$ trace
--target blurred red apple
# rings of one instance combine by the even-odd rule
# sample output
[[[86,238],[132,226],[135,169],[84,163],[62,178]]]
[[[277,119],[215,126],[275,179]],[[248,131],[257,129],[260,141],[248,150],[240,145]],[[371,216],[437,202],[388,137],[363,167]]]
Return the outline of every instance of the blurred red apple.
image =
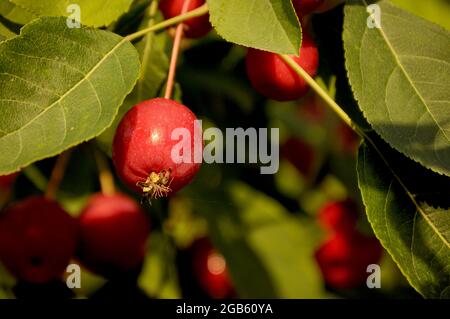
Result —
[[[318,215],[319,221],[323,227],[330,231],[337,232],[344,232],[348,233],[353,231],[355,228],[358,216],[358,209],[355,203],[350,199],[342,201],[337,201],[326,203],[320,210]]]
[[[61,277],[70,259],[74,255],[78,238],[78,229],[76,220],[72,217],[54,201],[41,197],[31,197],[6,209],[0,220],[0,258],[9,271],[20,280],[31,283],[46,283]]]
[[[145,255],[147,242],[150,230],[149,220],[138,204],[128,196],[121,194],[107,195],[97,194],[92,196],[79,218],[81,239],[78,256],[83,265],[94,272],[107,277],[121,273],[138,269],[143,261]]]
[[[229,298],[234,296],[235,294],[234,288],[228,273],[227,266],[225,259],[218,251],[214,249],[208,238],[203,238],[198,240],[192,245],[193,257],[192,262],[194,274],[203,290],[212,298]]]
[[[365,236],[355,231],[350,233],[339,232],[332,235],[316,252],[315,257],[326,283],[330,286],[337,289],[350,289],[359,287],[365,283],[369,275],[367,272],[367,266],[371,264],[378,264],[382,255],[382,247],[376,238]]]

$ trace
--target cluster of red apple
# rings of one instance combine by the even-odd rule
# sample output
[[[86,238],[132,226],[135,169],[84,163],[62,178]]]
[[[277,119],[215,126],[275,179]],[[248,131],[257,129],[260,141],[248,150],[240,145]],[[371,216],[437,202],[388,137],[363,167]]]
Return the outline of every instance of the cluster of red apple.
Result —
[[[78,218],[72,217],[55,201],[42,197],[31,197],[5,209],[0,218],[0,260],[19,281],[35,284],[45,284],[61,278],[72,257],[94,273],[110,278],[138,271],[144,259],[150,228],[149,220],[139,205],[132,199],[125,195],[117,193],[113,195],[94,194]],[[191,256],[192,273],[206,294],[214,298],[233,297],[234,292],[223,256],[218,253],[207,238],[198,239],[190,248]],[[17,174],[0,177],[0,190],[5,191],[11,186]]]
[[[328,233],[328,238],[316,252],[315,256],[320,268],[325,281],[329,286],[338,289],[349,289],[358,287],[364,284],[368,276],[367,267],[371,264],[376,264],[380,261],[382,254],[382,248],[378,240],[374,237],[369,237],[361,233],[356,229],[356,225],[358,216],[357,207],[350,199],[344,201],[327,203],[319,212],[319,220],[321,225],[325,228]]]
[[[124,117],[116,132],[113,147],[113,158],[117,172],[124,183],[150,199],[169,195],[182,188],[194,178],[200,167],[193,159],[190,163],[174,163],[171,157],[171,152],[177,141],[171,140],[171,134],[175,128],[183,128],[190,132],[192,148],[194,144],[194,127],[195,115],[185,106],[175,101],[168,99],[158,98],[144,101],[132,108]],[[269,98],[282,101],[298,99],[306,94],[309,89],[308,84],[298,75],[276,54],[249,48],[246,58],[247,74],[255,90]],[[314,76],[317,71],[319,61],[318,50],[313,39],[304,28],[301,48],[299,57],[291,56],[309,75]],[[205,35],[212,29],[207,15],[185,21],[185,36],[192,38],[197,38]],[[301,21],[306,16],[312,13],[323,4],[324,0],[294,0],[293,4]],[[181,14],[186,0],[161,0],[160,8],[166,20]],[[204,5],[205,0],[190,0],[188,11]]]
[[[7,207],[2,213],[0,221],[0,259],[13,275],[21,281],[38,284],[45,283],[60,279],[70,261],[74,257],[87,268],[96,273],[108,277],[138,268],[143,260],[150,228],[149,222],[139,205],[127,196],[118,193],[111,195],[96,194],[91,197],[87,205],[78,218],[71,217],[55,200],[37,196],[31,197]]]
[[[138,268],[142,262],[150,229],[149,222],[142,210],[133,200],[122,194],[98,194],[93,196],[78,219],[72,217],[54,201],[43,197],[32,197],[7,208],[2,215],[0,222],[0,257],[6,266],[19,279],[30,282],[41,283],[60,278],[71,258],[75,256],[90,270],[108,277],[118,273]],[[150,199],[171,195],[190,183],[201,166],[193,160],[189,163],[174,163],[171,156],[172,150],[177,141],[172,140],[171,135],[174,129],[181,128],[187,129],[194,138],[196,116],[185,106],[168,98],[157,98],[142,102],[131,109],[123,118],[116,132],[113,144],[113,161],[118,175],[129,188]],[[376,259],[374,251],[377,246],[354,231],[338,229],[333,224],[333,237],[317,252],[317,258],[327,281],[334,286],[351,285],[360,277],[360,265]],[[307,93],[308,85],[276,54],[249,48],[246,59],[248,77],[255,90],[269,98],[282,101],[298,99]],[[309,75],[315,76],[319,64],[318,49],[312,38],[303,27],[303,39],[299,57],[291,56]],[[212,29],[207,15],[185,21],[185,36],[195,38],[203,36]],[[292,0],[301,21],[307,15],[314,12],[324,1],[320,0]],[[186,0],[161,0],[160,8],[166,19],[181,14]],[[196,270],[211,269],[203,261],[209,262],[212,249],[203,245]],[[218,297],[231,295],[231,284],[224,284]],[[188,12],[204,4],[205,0],[191,0]],[[215,258],[216,266],[210,276],[226,276],[223,271],[218,272],[219,259]],[[369,257],[361,257],[369,251],[368,246],[373,247]],[[211,293],[218,290],[204,286]],[[347,216],[348,223],[355,222]],[[196,141],[192,140],[192,149]]]

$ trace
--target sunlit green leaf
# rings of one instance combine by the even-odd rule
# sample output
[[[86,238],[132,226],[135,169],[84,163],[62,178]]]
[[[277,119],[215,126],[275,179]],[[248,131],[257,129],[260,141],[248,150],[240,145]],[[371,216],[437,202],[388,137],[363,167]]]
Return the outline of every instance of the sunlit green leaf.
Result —
[[[359,105],[370,124],[389,144],[406,155],[436,172],[450,176],[450,91],[447,86],[450,81],[450,32],[432,23],[417,17],[392,5],[387,1],[379,1],[381,28],[368,28],[368,19],[367,6],[371,1],[350,1],[345,10],[344,38],[346,65],[351,85]]]
[[[359,184],[369,220],[377,237],[392,256],[412,286],[425,297],[432,298],[450,298],[450,179],[433,173],[408,159],[386,146],[379,146],[379,150],[384,153],[384,160],[370,145],[364,144],[360,147],[358,162],[358,174]],[[389,162],[387,166],[385,160]]]
[[[281,0],[207,0],[210,11],[210,19],[218,34],[226,40],[235,43],[246,46],[273,52],[298,55],[301,42],[301,31],[299,22],[292,5],[291,1]]]
[[[20,36],[0,44],[0,150],[0,173],[9,173],[40,159],[55,155],[70,147],[97,136],[111,124],[126,95],[131,91],[138,77],[140,65],[137,52],[129,42],[114,34],[104,31],[87,28],[73,29],[67,28],[65,18],[42,18],[27,25],[23,28]]]

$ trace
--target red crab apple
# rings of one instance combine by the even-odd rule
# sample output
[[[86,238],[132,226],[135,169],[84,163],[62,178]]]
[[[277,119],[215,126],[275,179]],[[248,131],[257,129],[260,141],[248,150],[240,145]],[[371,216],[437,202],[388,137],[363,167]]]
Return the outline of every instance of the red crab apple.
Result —
[[[116,132],[113,144],[113,161],[117,172],[122,181],[131,189],[138,192],[151,199],[168,195],[176,192],[192,181],[200,167],[202,159],[202,151],[203,145],[201,127],[197,125],[196,116],[185,106],[172,100],[160,98],[145,101],[133,107],[123,118]],[[173,159],[173,152],[178,154],[183,153],[184,160]],[[184,142],[177,132],[186,134]],[[179,149],[180,143],[184,146]]]
[[[356,206],[352,200],[348,199],[343,201],[330,202],[326,204],[320,209],[319,214],[319,220],[322,225],[327,229],[334,232],[345,232],[347,233],[353,231],[355,228],[358,216],[358,211]]]
[[[303,17],[312,13],[322,5],[325,1],[326,0],[292,0],[292,2],[296,11],[296,12],[299,17]]]
[[[83,265],[94,272],[106,276],[138,269],[144,259],[147,241],[149,235],[150,229],[149,221],[140,207],[134,200],[123,194],[116,193],[112,195],[95,194],[90,199],[79,218],[80,230],[80,242],[78,252],[78,256]]]
[[[250,48],[246,57],[246,66],[248,78],[256,91],[269,98],[280,101],[285,101],[294,100],[306,95],[309,89],[308,84],[280,57],[277,54]],[[294,61],[299,65],[311,76],[315,76],[317,72],[319,61],[319,56],[317,47],[313,39],[304,30],[302,44],[299,57],[291,56]]]
[[[17,278],[26,282],[38,284],[45,283],[60,278],[75,251],[78,238],[78,229],[76,220],[72,217],[54,201],[41,197],[31,197],[6,209],[0,220],[0,257],[4,264]]]
[[[206,14],[201,16],[187,20],[183,22],[186,26],[185,36],[189,38],[198,38],[202,37],[208,33],[212,28],[212,27],[209,21],[209,16],[210,15]],[[165,19],[172,18],[181,14],[184,3],[188,0],[161,0],[159,6],[163,14]],[[188,12],[193,10],[205,4],[205,0],[190,0],[188,8]]]
[[[214,249],[208,238],[203,238],[198,240],[192,245],[193,255],[192,263],[193,261],[194,274],[203,290],[210,296],[213,298],[229,298],[234,296],[235,292],[228,273],[226,262],[223,256]]]
[[[354,231],[349,233],[339,232],[332,235],[315,253],[315,257],[326,283],[330,286],[337,289],[350,289],[355,288],[363,284],[366,280],[368,275],[367,270],[367,266],[371,264],[375,264],[380,261],[382,253],[382,249],[377,239],[373,237],[368,237]]]

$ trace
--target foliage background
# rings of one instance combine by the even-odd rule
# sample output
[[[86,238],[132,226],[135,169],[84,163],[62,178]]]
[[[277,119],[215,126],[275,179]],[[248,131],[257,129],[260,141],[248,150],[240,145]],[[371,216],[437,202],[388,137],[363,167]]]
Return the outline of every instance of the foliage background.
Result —
[[[240,297],[259,298],[329,298],[350,297],[403,298],[420,296],[408,283],[389,254],[385,253],[382,262],[382,288],[378,290],[363,288],[347,291],[337,291],[325,285],[313,257],[314,250],[324,241],[325,235],[317,224],[314,216],[325,202],[351,197],[359,204],[360,216],[358,227],[363,233],[372,234],[372,229],[367,220],[358,185],[356,147],[348,149],[341,133],[343,124],[314,93],[299,101],[284,103],[269,101],[253,91],[246,77],[244,60],[246,48],[227,42],[213,32],[203,39],[183,42],[183,52],[177,73],[177,87],[176,98],[192,109],[207,127],[214,126],[224,131],[228,127],[280,127],[281,144],[290,137],[300,138],[314,148],[314,158],[311,170],[307,175],[301,174],[287,159],[282,159],[279,173],[275,175],[260,175],[258,166],[235,164],[203,165],[194,183],[169,200],[160,200],[146,210],[152,221],[152,232],[147,258],[136,285],[112,284],[84,270],[82,288],[74,292],[78,298],[102,293],[123,296],[142,296],[162,298],[178,298],[184,296],[194,296],[200,292],[184,284],[186,266],[179,257],[182,250],[190,245],[194,239],[208,235],[226,258],[230,273]],[[78,214],[91,194],[99,190],[95,165],[92,155],[92,147],[100,147],[107,155],[114,128],[126,110],[138,101],[160,95],[163,89],[171,42],[167,32],[157,33],[150,53],[146,44],[150,37],[134,42],[142,61],[151,60],[142,71],[137,86],[126,98],[113,125],[92,143],[79,145],[73,153],[58,195],[58,200],[74,217]],[[344,67],[343,28],[343,6],[312,17],[310,27],[315,34],[319,45],[321,60],[318,83],[364,127],[368,125],[355,105]],[[24,169],[15,186],[14,200],[41,193],[44,189],[55,159],[51,158],[39,161]],[[124,36],[151,24],[145,13],[150,1],[134,1],[128,13],[115,23],[106,13],[101,22],[93,19],[91,24]],[[26,15],[19,6],[21,2],[3,0],[0,5],[0,34],[7,38],[22,25],[39,15],[59,15],[60,11],[43,13],[31,10]],[[443,26],[448,30],[450,3],[445,0],[422,1],[392,0],[398,5],[411,12]],[[0,268],[0,297],[9,297],[15,280]],[[123,13],[132,1],[121,1],[124,8],[112,6]],[[117,184],[123,192],[128,192],[117,179]],[[287,46],[276,48],[282,51],[290,50]],[[49,5],[42,8],[57,10]]]

